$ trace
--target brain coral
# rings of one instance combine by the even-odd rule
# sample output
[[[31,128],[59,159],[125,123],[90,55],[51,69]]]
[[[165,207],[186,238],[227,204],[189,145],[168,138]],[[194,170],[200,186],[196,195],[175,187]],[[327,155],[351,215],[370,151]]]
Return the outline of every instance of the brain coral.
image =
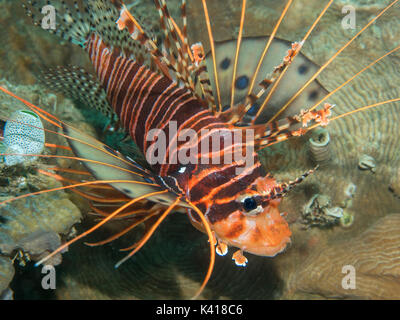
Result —
[[[289,284],[289,297],[300,297],[294,293],[301,295],[305,293],[331,298],[390,299],[398,299],[400,291],[400,214],[391,214],[380,219],[371,227],[356,238],[322,246],[303,263],[302,268],[292,275]],[[349,265],[355,267],[355,289],[344,289],[341,284],[346,274],[342,272],[342,268]]]

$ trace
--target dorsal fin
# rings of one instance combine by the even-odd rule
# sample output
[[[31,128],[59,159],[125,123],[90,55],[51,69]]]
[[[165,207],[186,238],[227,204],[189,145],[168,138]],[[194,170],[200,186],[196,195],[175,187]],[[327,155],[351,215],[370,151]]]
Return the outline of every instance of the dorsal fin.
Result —
[[[149,67],[154,71],[159,71],[155,62],[141,43],[132,39],[127,30],[118,30],[116,23],[119,13],[116,7],[108,0],[87,0],[83,1],[74,1],[73,4],[65,1],[55,2],[56,16],[57,26],[55,30],[48,29],[48,31],[68,41],[85,48],[87,42],[92,33],[97,33],[108,46],[126,58],[133,59]],[[27,15],[31,17],[34,25],[41,26],[41,21],[43,17],[41,13],[41,8],[48,3],[46,0],[23,0],[23,4]],[[150,38],[154,37],[151,32],[146,30]]]
[[[159,68],[167,77],[171,78],[165,71],[166,67],[174,75],[178,83],[180,82],[192,92],[192,94],[197,95],[190,76],[188,66],[184,64],[185,57],[183,54],[181,45],[176,28],[177,25],[172,22],[172,19],[169,15],[165,1],[161,0],[161,5],[158,0],[155,0],[156,6],[159,10],[161,21],[161,27],[164,29],[165,35],[171,34],[178,52],[177,57],[180,64],[175,62],[174,50],[170,46],[169,39],[165,44],[170,48],[169,52],[162,52],[161,48],[152,40],[140,24],[137,19],[128,9],[122,1],[113,2],[119,11],[119,17],[117,21],[119,31],[120,30],[127,30],[132,38],[138,41],[143,46],[146,48],[155,61],[159,61]]]
[[[119,49],[124,56],[128,58],[133,58],[140,63],[150,64],[146,50],[139,42],[131,38],[129,32],[126,30],[118,30],[116,26],[116,20],[118,19],[119,13],[116,7],[110,4],[108,0],[88,0],[90,10],[91,10],[93,29],[111,49]],[[151,32],[146,30],[150,38],[154,38]]]
[[[290,98],[300,88],[305,84],[318,69],[318,66],[300,52],[296,58],[290,66],[272,96],[266,107],[256,120],[256,124],[266,123]],[[242,39],[237,69],[237,74],[235,82],[235,104],[244,103],[248,90],[250,82],[256,68],[258,60],[269,37],[246,37]],[[230,100],[233,69],[237,40],[227,40],[229,41],[216,42],[216,58],[222,106],[225,110],[230,107]],[[263,61],[255,82],[256,84],[253,92],[255,95],[262,86],[256,85],[261,83],[267,76],[273,72],[274,68],[281,64],[283,58],[287,55],[287,51],[291,48],[291,43],[287,41],[275,38]],[[301,109],[306,109],[323,97],[329,92],[316,80],[290,105],[290,106],[278,119],[299,114]],[[246,123],[250,122],[256,114],[259,107],[270,90],[268,89],[246,114],[241,122]],[[212,60],[209,53],[206,58],[208,70],[212,70]],[[216,97],[216,92],[213,74],[209,72],[210,79],[213,87],[214,95]]]
[[[64,94],[68,97],[77,100],[86,105],[96,109],[106,116],[115,121],[116,116],[114,111],[107,100],[105,91],[97,79],[97,78],[83,69],[77,66],[60,66],[53,68],[47,69],[39,75],[39,81],[45,84],[47,88]]]

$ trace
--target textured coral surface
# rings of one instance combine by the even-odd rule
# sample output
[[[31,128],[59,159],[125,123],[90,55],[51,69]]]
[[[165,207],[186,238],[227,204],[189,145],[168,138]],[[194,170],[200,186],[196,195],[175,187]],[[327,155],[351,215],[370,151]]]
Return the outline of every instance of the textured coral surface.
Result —
[[[400,290],[400,269],[399,265],[400,253],[400,214],[392,214],[379,219],[374,225],[358,236],[349,241],[339,241],[333,245],[326,244],[314,252],[303,264],[299,270],[290,276],[289,285],[289,298],[294,296],[306,298],[312,295],[328,298],[373,299],[398,299]],[[354,266],[355,274],[354,288],[347,289],[346,285],[342,286],[343,279],[348,272],[345,267],[344,273],[342,269],[346,266]]]

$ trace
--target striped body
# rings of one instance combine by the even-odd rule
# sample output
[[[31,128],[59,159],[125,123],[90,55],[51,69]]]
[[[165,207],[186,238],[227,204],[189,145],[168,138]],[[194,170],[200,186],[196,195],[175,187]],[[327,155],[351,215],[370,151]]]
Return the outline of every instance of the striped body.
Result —
[[[124,128],[145,156],[152,169],[147,169],[101,142],[63,123],[60,125],[76,159],[82,161],[89,172],[98,182],[105,183],[112,191],[99,190],[96,196],[79,192],[93,203],[94,211],[105,218],[89,231],[68,242],[56,252],[114,218],[132,216],[134,223],[123,231],[97,244],[108,243],[128,232],[137,225],[144,223],[147,231],[140,243],[127,249],[132,251],[115,266],[118,266],[141,248],[161,223],[177,206],[186,208],[191,224],[208,234],[211,252],[210,267],[202,288],[208,280],[213,266],[213,239],[217,240],[217,254],[226,255],[228,246],[239,248],[232,256],[238,266],[245,266],[247,261],[242,252],[265,256],[274,256],[284,250],[290,241],[291,232],[287,222],[278,209],[281,198],[314,170],[309,171],[293,181],[279,183],[263,170],[256,151],[292,136],[299,136],[306,132],[303,127],[311,121],[326,125],[331,105],[317,111],[297,110],[285,118],[275,118],[290,104],[284,105],[286,96],[297,90],[308,80],[313,85],[293,102],[296,108],[307,104],[311,92],[325,92],[317,82],[294,67],[285,74],[295,82],[281,78],[301,48],[301,44],[292,44],[270,37],[242,38],[246,0],[242,6],[241,30],[238,39],[214,44],[206,1],[202,1],[212,51],[207,56],[201,43],[190,44],[187,35],[186,1],[182,0],[182,30],[170,15],[165,0],[154,0],[163,34],[161,47],[127,8],[121,0],[88,0],[72,5],[62,1],[57,11],[58,25],[54,33],[64,39],[80,46],[88,53],[98,78],[78,67],[56,68],[42,77],[49,86],[94,108],[108,117],[118,117],[120,126]],[[271,97],[271,104],[283,107],[265,123],[263,109]],[[41,25],[33,11],[41,11],[40,2],[29,2],[27,13],[37,26]],[[303,70],[318,70],[316,66],[300,54],[298,64]],[[256,55],[261,49],[258,65],[249,67],[243,57]],[[141,210],[151,201],[150,210]],[[270,43],[271,55],[265,54]],[[258,74],[269,74],[265,79]],[[273,96],[268,95],[278,88]],[[276,85],[282,80],[282,87]]]
[[[87,49],[98,76],[107,94],[108,99],[123,125],[139,148],[145,154],[155,145],[145,140],[151,129],[160,129],[166,133],[168,143],[167,148],[167,157],[172,158],[185,146],[185,141],[177,141],[177,135],[186,129],[192,129],[197,133],[198,141],[197,150],[201,151],[201,143],[203,139],[209,139],[209,135],[201,135],[201,130],[207,129],[212,131],[225,130],[230,136],[232,128],[229,124],[223,122],[202,105],[200,101],[187,89],[180,87],[174,82],[167,78],[157,74],[133,60],[123,57],[117,53],[112,51],[102,42],[101,38],[93,34],[88,42]],[[219,151],[212,153],[210,149],[206,152],[197,153],[203,158],[208,158],[210,164],[200,164],[200,158],[197,164],[190,164],[185,168],[185,172],[177,172],[183,165],[179,163],[174,164],[169,162],[154,165],[155,171],[163,177],[168,176],[175,177],[177,186],[206,214],[211,224],[225,218],[238,209],[239,205],[236,200],[237,196],[262,175],[262,168],[255,151],[252,155],[254,159],[254,165],[246,169],[237,176],[236,169],[244,166],[244,162],[236,162],[225,164],[212,164],[212,157],[224,158],[225,153],[232,153],[233,144],[224,150],[224,141],[221,137]],[[177,128],[176,134],[169,136],[170,125],[175,121]],[[234,147],[245,148],[245,144]],[[171,147],[174,141],[177,147]]]

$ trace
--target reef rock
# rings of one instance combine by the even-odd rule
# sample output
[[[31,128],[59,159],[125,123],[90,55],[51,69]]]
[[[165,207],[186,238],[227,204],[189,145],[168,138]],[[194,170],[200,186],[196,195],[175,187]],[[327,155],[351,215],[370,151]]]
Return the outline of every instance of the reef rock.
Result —
[[[68,194],[63,191],[57,191],[24,198],[0,205],[0,250],[2,255],[13,256],[18,249],[34,257],[39,258],[41,254],[53,249],[61,243],[58,234],[68,234],[72,226],[81,220],[81,212],[69,198]],[[33,161],[29,161],[12,166],[0,162],[0,203],[25,194],[53,188],[63,187],[61,183],[52,178],[39,173],[38,169],[47,169],[55,166],[45,156]],[[57,103],[57,99],[55,95],[45,93],[41,86],[15,86],[1,79],[0,84],[27,100],[53,112],[64,113],[65,109],[70,109],[69,114],[77,110],[65,100]],[[28,107],[13,98],[0,93],[0,101],[2,105],[1,116],[6,119],[16,111]],[[46,141],[52,143],[63,144],[59,136],[46,131]],[[53,129],[46,123],[44,128]],[[44,155],[50,153],[46,149]]]
[[[81,211],[70,198],[69,194],[63,190],[26,197],[13,201],[9,200],[29,193],[63,187],[62,183],[49,176],[40,173],[40,169],[47,171],[55,166],[71,167],[79,163],[63,159],[57,163],[54,159],[47,158],[45,154],[54,153],[62,155],[65,150],[49,150],[45,148],[43,156],[33,161],[25,161],[16,165],[10,165],[0,162],[0,299],[7,299],[12,298],[12,291],[7,287],[14,274],[14,267],[11,259],[16,259],[22,267],[30,260],[37,261],[58,247],[61,243],[61,237],[68,235],[74,225],[80,222],[82,217]],[[15,93],[19,96],[63,118],[76,119],[82,119],[78,110],[67,100],[45,92],[43,87],[38,85],[30,86],[15,86],[4,80],[0,80],[0,85]],[[24,104],[0,92],[0,102],[2,107],[0,111],[1,120],[6,121],[16,110],[29,109]],[[45,129],[53,130],[45,132],[46,142],[62,146],[66,142],[56,134],[54,126],[44,123]],[[61,263],[61,255],[57,255],[47,262],[54,265]]]
[[[54,192],[52,193],[45,193],[37,196],[29,197],[17,200],[5,205],[0,208],[0,249],[3,254],[11,254],[11,252],[20,246],[32,249],[34,254],[38,254],[37,247],[33,250],[34,245],[33,238],[24,239],[28,236],[43,230],[47,230],[47,232],[52,232],[64,234],[68,233],[72,225],[80,221],[81,215],[79,210],[69,199],[67,194],[63,192],[59,193]],[[63,185],[48,179],[51,187],[55,185],[59,187]],[[49,249],[52,247],[45,241],[39,241],[44,245],[44,249]],[[6,200],[4,196],[0,200]]]

